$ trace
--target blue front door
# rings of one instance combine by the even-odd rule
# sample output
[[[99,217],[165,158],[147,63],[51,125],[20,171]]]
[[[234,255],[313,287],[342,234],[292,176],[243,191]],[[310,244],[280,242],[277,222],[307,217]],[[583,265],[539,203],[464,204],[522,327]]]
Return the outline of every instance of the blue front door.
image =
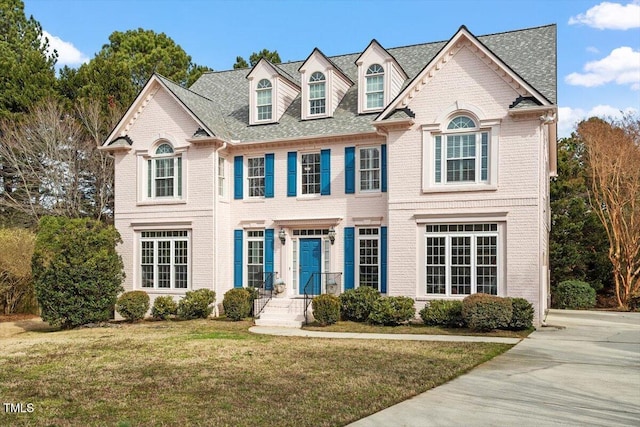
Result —
[[[305,293],[305,287],[313,273],[321,273],[321,239],[317,238],[312,239],[300,239],[300,258],[299,263],[300,269],[299,276],[299,292],[301,296]],[[313,279],[313,283],[307,289],[307,293],[311,295],[320,295],[320,274],[315,274]]]

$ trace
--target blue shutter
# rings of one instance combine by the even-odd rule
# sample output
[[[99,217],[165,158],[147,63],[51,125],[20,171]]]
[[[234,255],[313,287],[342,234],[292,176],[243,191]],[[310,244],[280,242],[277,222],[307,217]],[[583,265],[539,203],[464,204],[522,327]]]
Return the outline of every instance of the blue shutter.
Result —
[[[243,286],[243,230],[237,228],[234,232],[234,287],[238,288]]]
[[[354,288],[354,276],[355,270],[354,266],[355,246],[355,231],[354,227],[345,227],[344,230],[344,289],[346,290]]]
[[[266,229],[265,233],[264,266],[265,278],[265,289],[269,290],[273,289],[273,274],[267,274],[274,272],[274,229]]]
[[[274,153],[270,153],[265,155],[265,198],[274,198]]]
[[[345,194],[351,194],[355,193],[355,147],[345,147]]]
[[[380,286],[381,293],[387,293],[387,252],[388,232],[387,227],[381,227],[380,234],[381,232],[380,239],[380,278],[381,288]]]
[[[234,199],[243,199],[243,156],[234,156]]]
[[[381,148],[381,191],[383,192],[387,192],[387,145],[382,143]]]
[[[320,166],[321,172],[321,195],[330,195],[330,183],[331,179],[330,166],[330,149],[321,150]]]
[[[297,194],[297,181],[296,183],[297,176],[297,152],[288,152],[287,157],[287,196],[291,197],[295,197]]]

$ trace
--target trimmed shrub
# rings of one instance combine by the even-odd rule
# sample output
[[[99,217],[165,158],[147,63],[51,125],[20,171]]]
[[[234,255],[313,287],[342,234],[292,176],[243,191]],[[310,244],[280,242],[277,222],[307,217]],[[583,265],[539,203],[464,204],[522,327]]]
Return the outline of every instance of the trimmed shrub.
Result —
[[[594,308],[596,301],[596,292],[588,283],[576,280],[568,280],[560,283],[556,286],[552,296],[555,308],[566,309],[585,309]]]
[[[223,303],[224,310],[226,317],[234,321],[238,321],[249,316],[250,314],[253,300],[252,299],[251,292],[244,288],[232,288],[224,294]]]
[[[389,325],[397,325],[408,322],[411,319],[415,317],[415,310],[414,301],[411,297],[397,296],[393,296],[391,297],[384,297],[380,298],[373,303],[372,310],[368,318],[369,322],[376,324]]]
[[[510,298],[512,306],[512,316],[508,326],[509,329],[516,330],[524,330],[532,327],[534,314],[534,309],[532,305],[527,299],[515,297],[517,298]]]
[[[349,320],[359,322],[364,322],[368,320],[370,314],[374,304],[381,296],[379,290],[366,286],[360,286],[359,288],[347,290],[342,294],[339,297],[341,308],[341,316],[343,320]]]
[[[143,319],[149,308],[150,304],[150,299],[147,293],[143,291],[130,291],[122,294],[117,300],[115,310],[123,317],[127,320],[133,322],[137,320]]]
[[[165,296],[160,296],[155,299],[151,312],[153,318],[161,320],[166,320],[169,316],[176,315],[177,313],[178,304],[174,300],[172,296],[167,295]]]
[[[324,326],[336,323],[339,319],[340,313],[340,301],[338,297],[330,294],[324,294],[313,298],[312,303],[313,316],[318,323],[322,326]]]
[[[508,328],[513,313],[512,304],[510,299],[486,294],[479,293],[468,296],[464,299],[462,313],[464,319],[469,328],[480,331],[489,331],[495,329],[504,329]]]
[[[121,240],[116,228],[92,219],[72,219],[60,217],[44,217],[40,220],[32,262],[34,283],[37,299],[40,306],[42,319],[52,325],[69,328],[110,319],[118,296],[123,290],[121,284],[124,277],[122,260],[114,248]]]
[[[182,319],[187,319],[206,318],[210,316],[213,310],[212,304],[214,303],[216,296],[214,291],[207,289],[198,289],[198,290],[186,292],[185,296],[179,301],[177,309],[177,316]]]
[[[429,326],[438,326],[450,328],[459,328],[464,326],[465,324],[462,314],[462,301],[456,300],[432,300],[419,313],[424,323]]]

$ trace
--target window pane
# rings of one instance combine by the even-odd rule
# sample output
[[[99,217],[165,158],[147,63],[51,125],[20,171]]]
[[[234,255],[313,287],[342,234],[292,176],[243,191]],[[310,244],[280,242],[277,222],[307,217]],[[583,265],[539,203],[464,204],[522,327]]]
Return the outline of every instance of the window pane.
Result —
[[[360,189],[364,191],[371,190],[380,190],[380,150],[377,148],[365,148],[360,150]]]
[[[476,280],[478,293],[485,293],[493,295],[497,295],[497,236],[478,236],[476,241],[477,245],[476,264]]]
[[[311,154],[302,154],[302,169],[301,173],[302,183],[302,194],[320,194],[320,153],[315,153]]]
[[[486,132],[481,134],[481,181],[487,181],[488,177],[488,135]]]
[[[426,293],[431,294],[446,294],[446,246],[445,237],[426,237]]]
[[[359,234],[361,236],[373,236],[371,237],[360,237],[358,241],[359,243],[359,285],[372,287],[379,290],[379,242],[376,234],[375,236],[372,231],[378,229],[360,229]]]
[[[264,196],[265,186],[265,174],[264,157],[260,157],[258,158],[252,158],[248,159],[248,175],[249,197],[260,197]]]
[[[451,256],[450,260],[451,268],[451,293],[455,295],[467,295],[471,294],[471,238],[466,235],[461,237],[451,237]]]

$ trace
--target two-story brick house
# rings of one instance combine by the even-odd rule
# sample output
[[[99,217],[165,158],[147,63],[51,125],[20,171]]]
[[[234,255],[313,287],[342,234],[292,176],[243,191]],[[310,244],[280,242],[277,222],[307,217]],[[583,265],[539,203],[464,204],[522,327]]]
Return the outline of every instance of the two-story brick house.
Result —
[[[314,293],[321,292],[335,279],[338,292],[360,286],[373,286],[385,294],[414,297],[418,310],[430,299],[459,299],[476,292],[527,298],[536,307],[536,323],[541,323],[548,297],[549,176],[555,173],[556,127],[556,26],[552,25],[477,37],[462,26],[449,41],[386,49],[374,39],[361,53],[327,57],[316,47],[306,60],[275,65],[263,59],[250,69],[206,73],[188,89],[154,74],[101,148],[115,155],[115,223],[124,241],[119,247],[126,268],[125,290],[141,289],[153,296],[169,294],[178,298],[190,289],[212,288],[220,299],[233,286],[260,286],[267,276],[281,278],[287,285],[282,301],[297,301],[310,283]]]

